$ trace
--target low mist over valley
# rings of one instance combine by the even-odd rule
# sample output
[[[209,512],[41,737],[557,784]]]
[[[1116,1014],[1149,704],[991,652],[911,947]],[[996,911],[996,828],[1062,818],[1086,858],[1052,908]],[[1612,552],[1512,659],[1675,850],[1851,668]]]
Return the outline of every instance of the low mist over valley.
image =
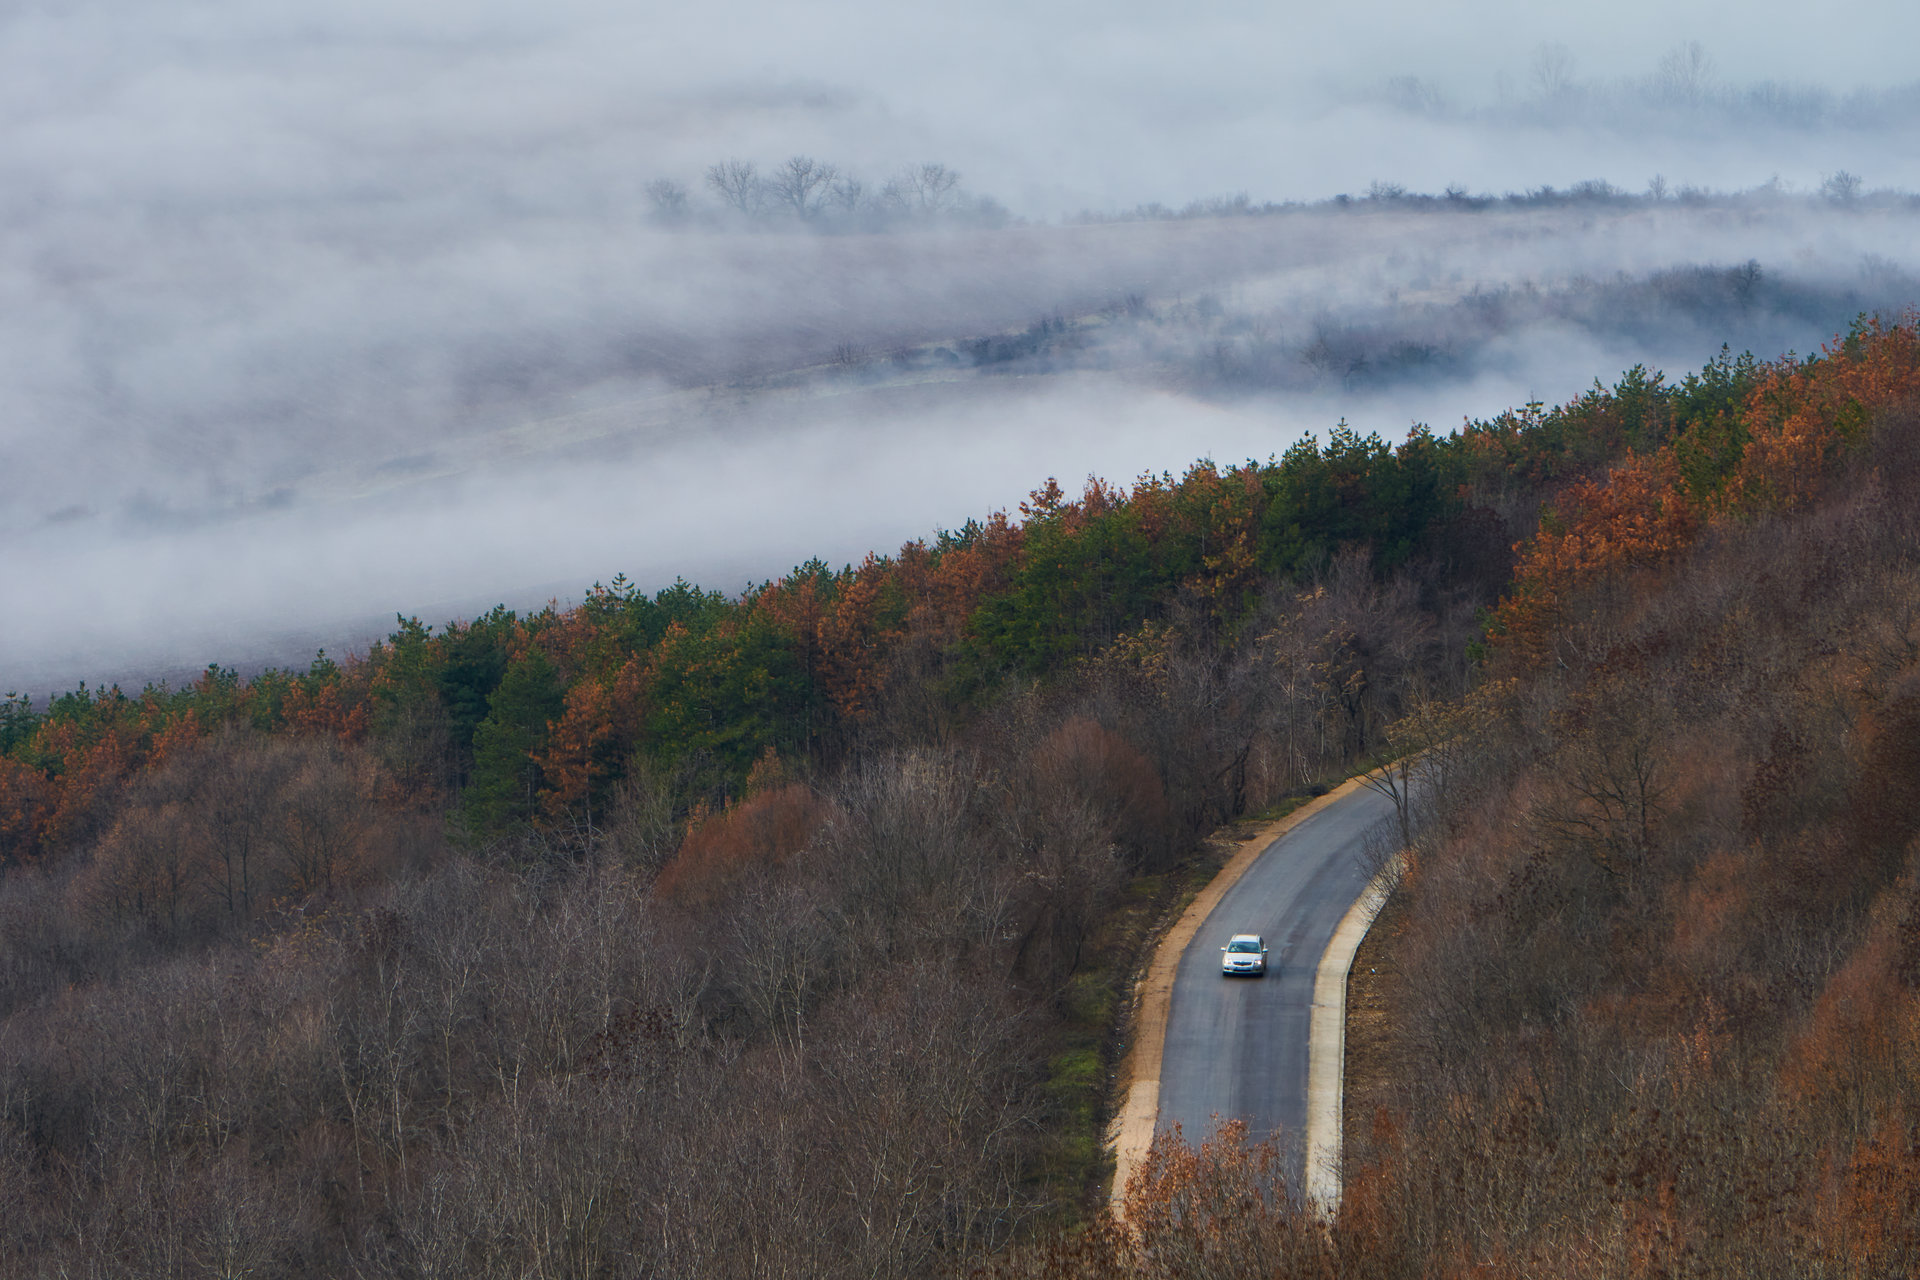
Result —
[[[16,421],[47,424],[10,442],[8,679],[38,691],[83,679],[180,678],[208,662],[286,662],[382,636],[395,612],[470,617],[501,598],[524,608],[621,572],[650,587],[684,577],[734,590],[811,555],[851,561],[1017,501],[1043,478],[1178,471],[1196,458],[1265,458],[1341,419],[1394,438],[1418,421],[1441,428],[1533,399],[1558,402],[1633,365],[1686,371],[1720,351],[1814,351],[1861,312],[1900,310],[1920,269],[1920,211],[1903,195],[1836,200],[1776,191],[1658,200],[1595,187],[1486,201],[1380,192],[1357,201],[1047,225],[919,225],[835,234],[778,221],[663,226],[638,212],[587,261],[569,239],[516,244],[509,263],[426,244],[371,264],[343,255],[310,279],[235,270],[232,298],[199,296],[213,248],[160,293],[202,319],[183,328],[129,325],[117,294],[58,292],[47,301],[103,346],[22,371]]]
[[[1903,121],[1913,84],[1877,40],[1827,64],[1753,26],[1703,44],[1665,8],[1666,43],[1622,42],[1616,25],[1358,9],[1296,22],[1230,6],[1199,17],[1108,5],[1097,20],[990,6],[964,24],[850,3],[801,20],[775,12],[659,15],[576,0],[529,15],[502,8],[198,5],[168,16],[107,1],[0,20],[0,66],[8,67],[0,374],[0,563],[10,607],[0,625],[0,683],[33,690],[305,659],[319,645],[362,647],[402,612],[443,619],[574,595],[617,572],[656,587],[682,576],[734,591],[814,554],[848,561],[1018,500],[1047,475],[1112,477],[1272,454],[1343,419],[1386,436],[1570,395],[1636,364],[1684,372],[1720,351],[1814,351],[1860,313],[1912,303],[1920,165]]]

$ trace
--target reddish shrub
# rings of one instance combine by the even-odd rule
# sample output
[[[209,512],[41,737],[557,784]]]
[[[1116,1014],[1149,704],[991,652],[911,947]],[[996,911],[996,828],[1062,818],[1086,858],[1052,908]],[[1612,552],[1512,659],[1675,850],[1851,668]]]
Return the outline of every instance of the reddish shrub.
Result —
[[[1033,776],[1045,787],[1082,798],[1111,823],[1115,839],[1143,866],[1154,869],[1164,860],[1173,845],[1173,825],[1161,778],[1150,762],[1125,739],[1086,717],[1073,717],[1049,735],[1032,755]]]
[[[51,789],[41,771],[8,757],[0,756],[0,868],[12,863],[33,861],[38,847],[39,830],[48,817]]]
[[[744,877],[760,869],[782,866],[807,845],[826,818],[826,806],[807,786],[790,784],[759,792],[693,828],[660,873],[656,886],[659,893],[687,905],[702,906],[715,902]]]

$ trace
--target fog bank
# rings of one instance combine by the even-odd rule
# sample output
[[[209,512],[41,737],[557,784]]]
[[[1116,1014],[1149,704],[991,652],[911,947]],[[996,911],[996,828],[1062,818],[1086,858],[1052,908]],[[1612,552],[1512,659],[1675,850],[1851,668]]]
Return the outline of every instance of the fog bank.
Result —
[[[0,475],[0,686],[35,687],[301,657],[317,643],[360,643],[396,611],[436,616],[574,591],[620,571],[654,586],[681,574],[731,590],[814,554],[848,560],[1015,502],[1037,482],[1265,456],[1341,418],[1390,435],[1535,397],[1558,400],[1636,361],[1689,368],[1720,347],[1810,350],[1859,310],[1905,305],[1920,265],[1913,201],[1874,191],[1920,184],[1899,35],[1915,25],[1906,6],[1869,4],[1812,40],[1783,11],[1728,29],[1709,6],[1643,5],[1591,18],[1544,17],[1527,8],[1363,5],[1306,17],[1251,5],[982,6],[932,15],[866,2],[812,8],[400,3],[83,3],[0,14]],[[736,160],[769,176],[794,155],[833,166],[847,218],[729,216],[709,168]],[[1398,190],[1531,191],[1599,179],[1638,193],[1657,175],[1664,198],[1429,209],[1396,201]],[[1076,222],[1233,191],[1283,206],[1264,216]],[[900,216],[911,172],[934,161],[956,178],[949,204]],[[1715,37],[1689,71],[1672,58],[1704,29]]]

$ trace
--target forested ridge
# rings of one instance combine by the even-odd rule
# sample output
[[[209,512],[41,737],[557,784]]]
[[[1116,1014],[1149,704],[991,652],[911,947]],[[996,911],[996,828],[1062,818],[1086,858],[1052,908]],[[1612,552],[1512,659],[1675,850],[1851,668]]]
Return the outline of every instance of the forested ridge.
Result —
[[[189,688],[77,690],[43,707],[7,702],[0,745],[0,1253],[10,1274],[911,1275],[980,1264],[1021,1274],[1368,1274],[1740,1271],[1731,1259],[1845,1271],[1848,1257],[1911,1258],[1915,1183],[1902,1044],[1913,765],[1915,394],[1920,348],[1913,318],[1863,322],[1817,358],[1721,358],[1675,383],[1643,368],[1560,407],[1537,405],[1391,444],[1343,425],[1270,461],[1036,491],[1021,507],[838,570],[815,561],[741,594],[597,585],[578,607],[399,628],[367,654],[244,679],[215,666]],[[1427,749],[1447,781],[1411,856],[1401,948],[1421,962],[1397,1012],[1408,1076],[1363,1142],[1340,1227],[1323,1236],[1281,1198],[1245,1199],[1260,1151],[1163,1149],[1129,1195],[1136,1233],[1080,1224],[1097,1184],[1109,1039],[1144,926],[1204,858],[1205,833],[1406,749]]]
[[[1357,1100],[1341,1213],[1329,1230],[1269,1187],[1274,1150],[1231,1128],[1194,1147],[1165,1143],[1126,1193],[1130,1232],[1105,1225],[1044,1241],[991,1269],[996,1275],[1607,1276],[1891,1276],[1920,1270],[1920,1117],[1915,1108],[1916,954],[1920,954],[1920,502],[1920,345],[1911,322],[1861,325],[1820,358],[1761,366],[1740,405],[1704,431],[1660,431],[1552,500],[1489,624],[1487,656],[1466,696],[1413,705],[1388,731],[1399,749],[1425,753],[1435,799],[1416,826],[1380,956],[1395,979],[1385,992],[1389,1064]]]

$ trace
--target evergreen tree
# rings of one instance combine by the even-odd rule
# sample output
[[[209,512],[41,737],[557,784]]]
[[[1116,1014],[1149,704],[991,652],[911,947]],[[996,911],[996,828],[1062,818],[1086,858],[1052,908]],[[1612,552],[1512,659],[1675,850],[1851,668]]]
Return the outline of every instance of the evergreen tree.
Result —
[[[488,702],[488,714],[474,730],[474,765],[464,796],[464,813],[476,835],[495,835],[527,824],[536,812],[542,779],[537,757],[547,744],[552,725],[564,712],[564,688],[559,672],[539,648],[530,648],[509,664]]]

